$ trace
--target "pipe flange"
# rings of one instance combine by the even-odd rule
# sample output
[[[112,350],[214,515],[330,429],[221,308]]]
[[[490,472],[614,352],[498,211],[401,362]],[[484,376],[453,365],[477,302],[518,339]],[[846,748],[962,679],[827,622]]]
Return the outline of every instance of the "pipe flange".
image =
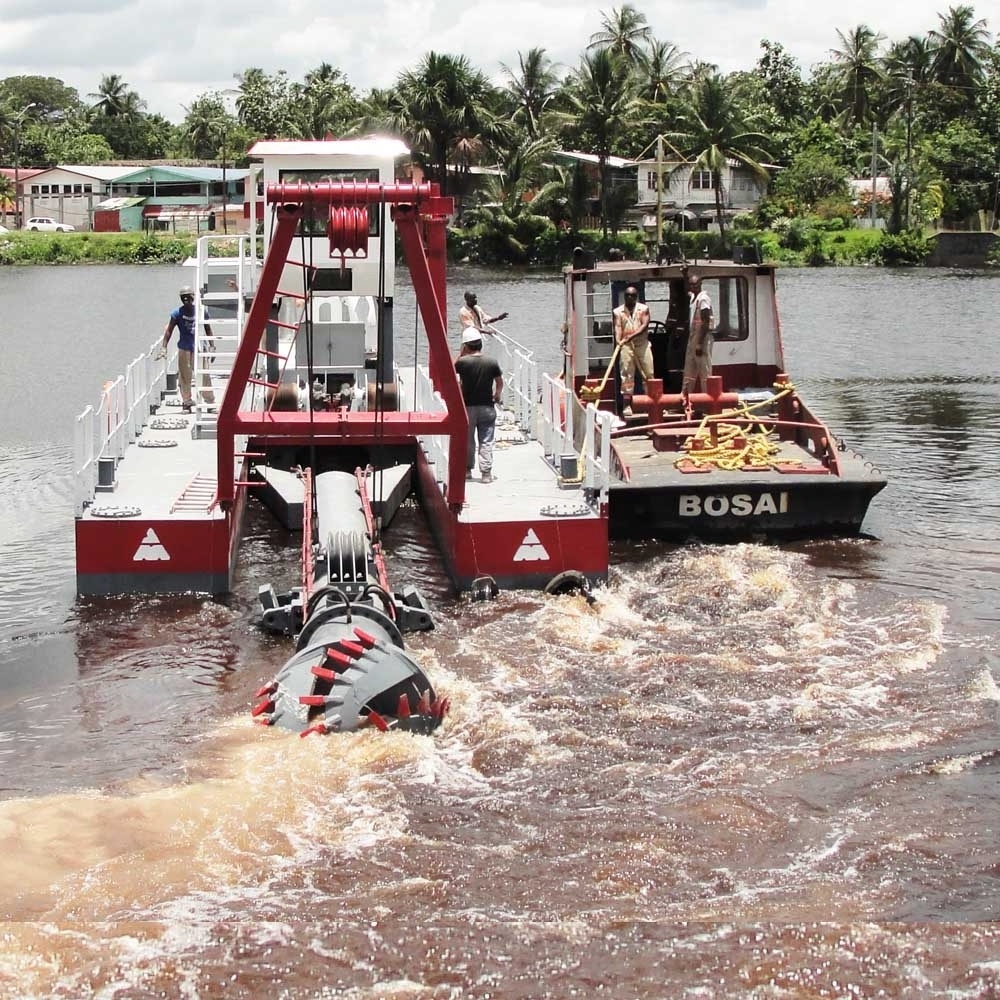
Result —
[[[158,417],[151,420],[148,426],[152,429],[159,430],[181,430],[185,429],[189,426],[189,422],[186,418],[180,417],[167,416],[165,417]]]
[[[107,505],[98,507],[91,507],[90,512],[93,517],[106,518],[126,518],[139,516],[142,512],[141,508],[133,505]]]
[[[137,442],[137,446],[141,448],[161,448],[176,447],[178,444],[177,440],[164,438],[160,439],[152,438],[140,438]]]
[[[552,504],[544,506],[540,509],[540,513],[544,516],[549,517],[577,517],[586,515],[592,512],[588,505],[581,503],[574,504],[566,503],[560,504]]]

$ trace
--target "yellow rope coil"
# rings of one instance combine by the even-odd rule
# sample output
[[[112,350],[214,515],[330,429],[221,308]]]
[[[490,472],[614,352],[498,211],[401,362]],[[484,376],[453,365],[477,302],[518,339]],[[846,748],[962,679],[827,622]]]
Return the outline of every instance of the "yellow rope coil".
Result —
[[[751,404],[742,403],[717,415],[704,415],[697,430],[682,444],[684,454],[675,460],[675,465],[683,461],[698,468],[713,467],[734,472],[746,468],[767,468],[780,449],[766,430],[754,430],[728,422],[735,418],[752,419],[752,411],[766,406],[770,407],[779,399],[795,391],[791,383],[775,384],[776,394],[767,399]],[[760,423],[766,423],[766,418],[760,418]]]

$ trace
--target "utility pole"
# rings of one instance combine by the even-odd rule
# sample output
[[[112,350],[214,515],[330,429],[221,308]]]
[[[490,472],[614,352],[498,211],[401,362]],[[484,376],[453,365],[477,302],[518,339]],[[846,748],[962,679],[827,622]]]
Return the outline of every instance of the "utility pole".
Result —
[[[662,135],[657,135],[657,141],[656,208],[656,238],[657,242],[656,251],[658,257],[663,236],[663,207],[662,188],[663,166],[663,140]]]
[[[872,185],[871,194],[870,217],[870,222],[872,230],[876,229],[877,207],[876,197],[877,189],[877,125],[873,122],[872,131],[872,146],[871,169]]]
[[[906,181],[904,211],[906,231],[910,229],[911,223],[910,212],[912,180],[912,94],[913,78],[910,73],[907,78],[906,142]]]
[[[33,101],[27,105],[13,118],[14,126],[14,162],[15,228],[20,229],[22,224],[23,216],[23,201],[20,190],[19,167],[20,131],[24,116],[31,109],[37,106]]]

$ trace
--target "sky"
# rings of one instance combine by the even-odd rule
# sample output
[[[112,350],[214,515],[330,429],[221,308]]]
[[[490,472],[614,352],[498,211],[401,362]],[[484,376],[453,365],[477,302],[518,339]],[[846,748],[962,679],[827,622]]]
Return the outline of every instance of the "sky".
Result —
[[[519,53],[540,46],[565,71],[576,65],[592,34],[601,30],[602,14],[622,5],[620,1],[589,5],[563,0],[291,0],[270,4],[256,0],[93,0],[0,0],[0,76],[39,75],[60,78],[88,101],[105,74],[117,73],[146,102],[148,110],[180,123],[191,100],[208,91],[223,91],[239,86],[235,77],[251,66],[273,73],[285,69],[294,82],[325,61],[340,69],[358,91],[390,86],[402,71],[415,68],[426,51],[463,55],[498,84],[504,81],[503,64],[516,69]],[[836,35],[864,22],[893,41],[928,32],[939,24],[938,15],[961,0],[910,0],[884,5],[865,0],[653,0],[635,0],[657,39],[672,42],[695,59],[716,64],[722,72],[751,69],[759,58],[761,38],[780,43],[799,63],[804,75],[840,45]],[[1000,4],[981,2],[973,7],[992,32],[1000,31]]]

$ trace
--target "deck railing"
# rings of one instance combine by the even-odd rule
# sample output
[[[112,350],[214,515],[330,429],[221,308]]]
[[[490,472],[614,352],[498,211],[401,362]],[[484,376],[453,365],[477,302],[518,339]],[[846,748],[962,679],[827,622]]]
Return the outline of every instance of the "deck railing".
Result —
[[[167,364],[157,358],[162,342],[158,337],[148,350],[131,362],[123,375],[106,383],[96,404],[88,406],[76,417],[74,439],[75,516],[81,516],[86,506],[92,503],[97,491],[113,489],[115,469],[125,453],[126,448],[136,440],[154,405],[158,405],[166,385]]]
[[[419,365],[415,370],[412,403],[407,398],[407,388],[404,380],[400,378],[397,370],[397,382],[400,386],[400,401],[403,408],[411,407],[414,411],[430,413],[447,412],[447,407],[442,396],[434,387],[427,368]],[[434,466],[436,482],[441,483],[448,483],[450,438],[446,435],[421,435],[419,439],[429,462]]]
[[[545,374],[542,381],[542,400],[540,410],[540,438],[546,458],[561,472],[565,459],[577,459],[582,468],[577,470],[577,479],[588,493],[603,503],[607,501],[612,469],[611,436],[613,416],[589,403],[584,407],[574,394],[570,393],[562,380]]]

